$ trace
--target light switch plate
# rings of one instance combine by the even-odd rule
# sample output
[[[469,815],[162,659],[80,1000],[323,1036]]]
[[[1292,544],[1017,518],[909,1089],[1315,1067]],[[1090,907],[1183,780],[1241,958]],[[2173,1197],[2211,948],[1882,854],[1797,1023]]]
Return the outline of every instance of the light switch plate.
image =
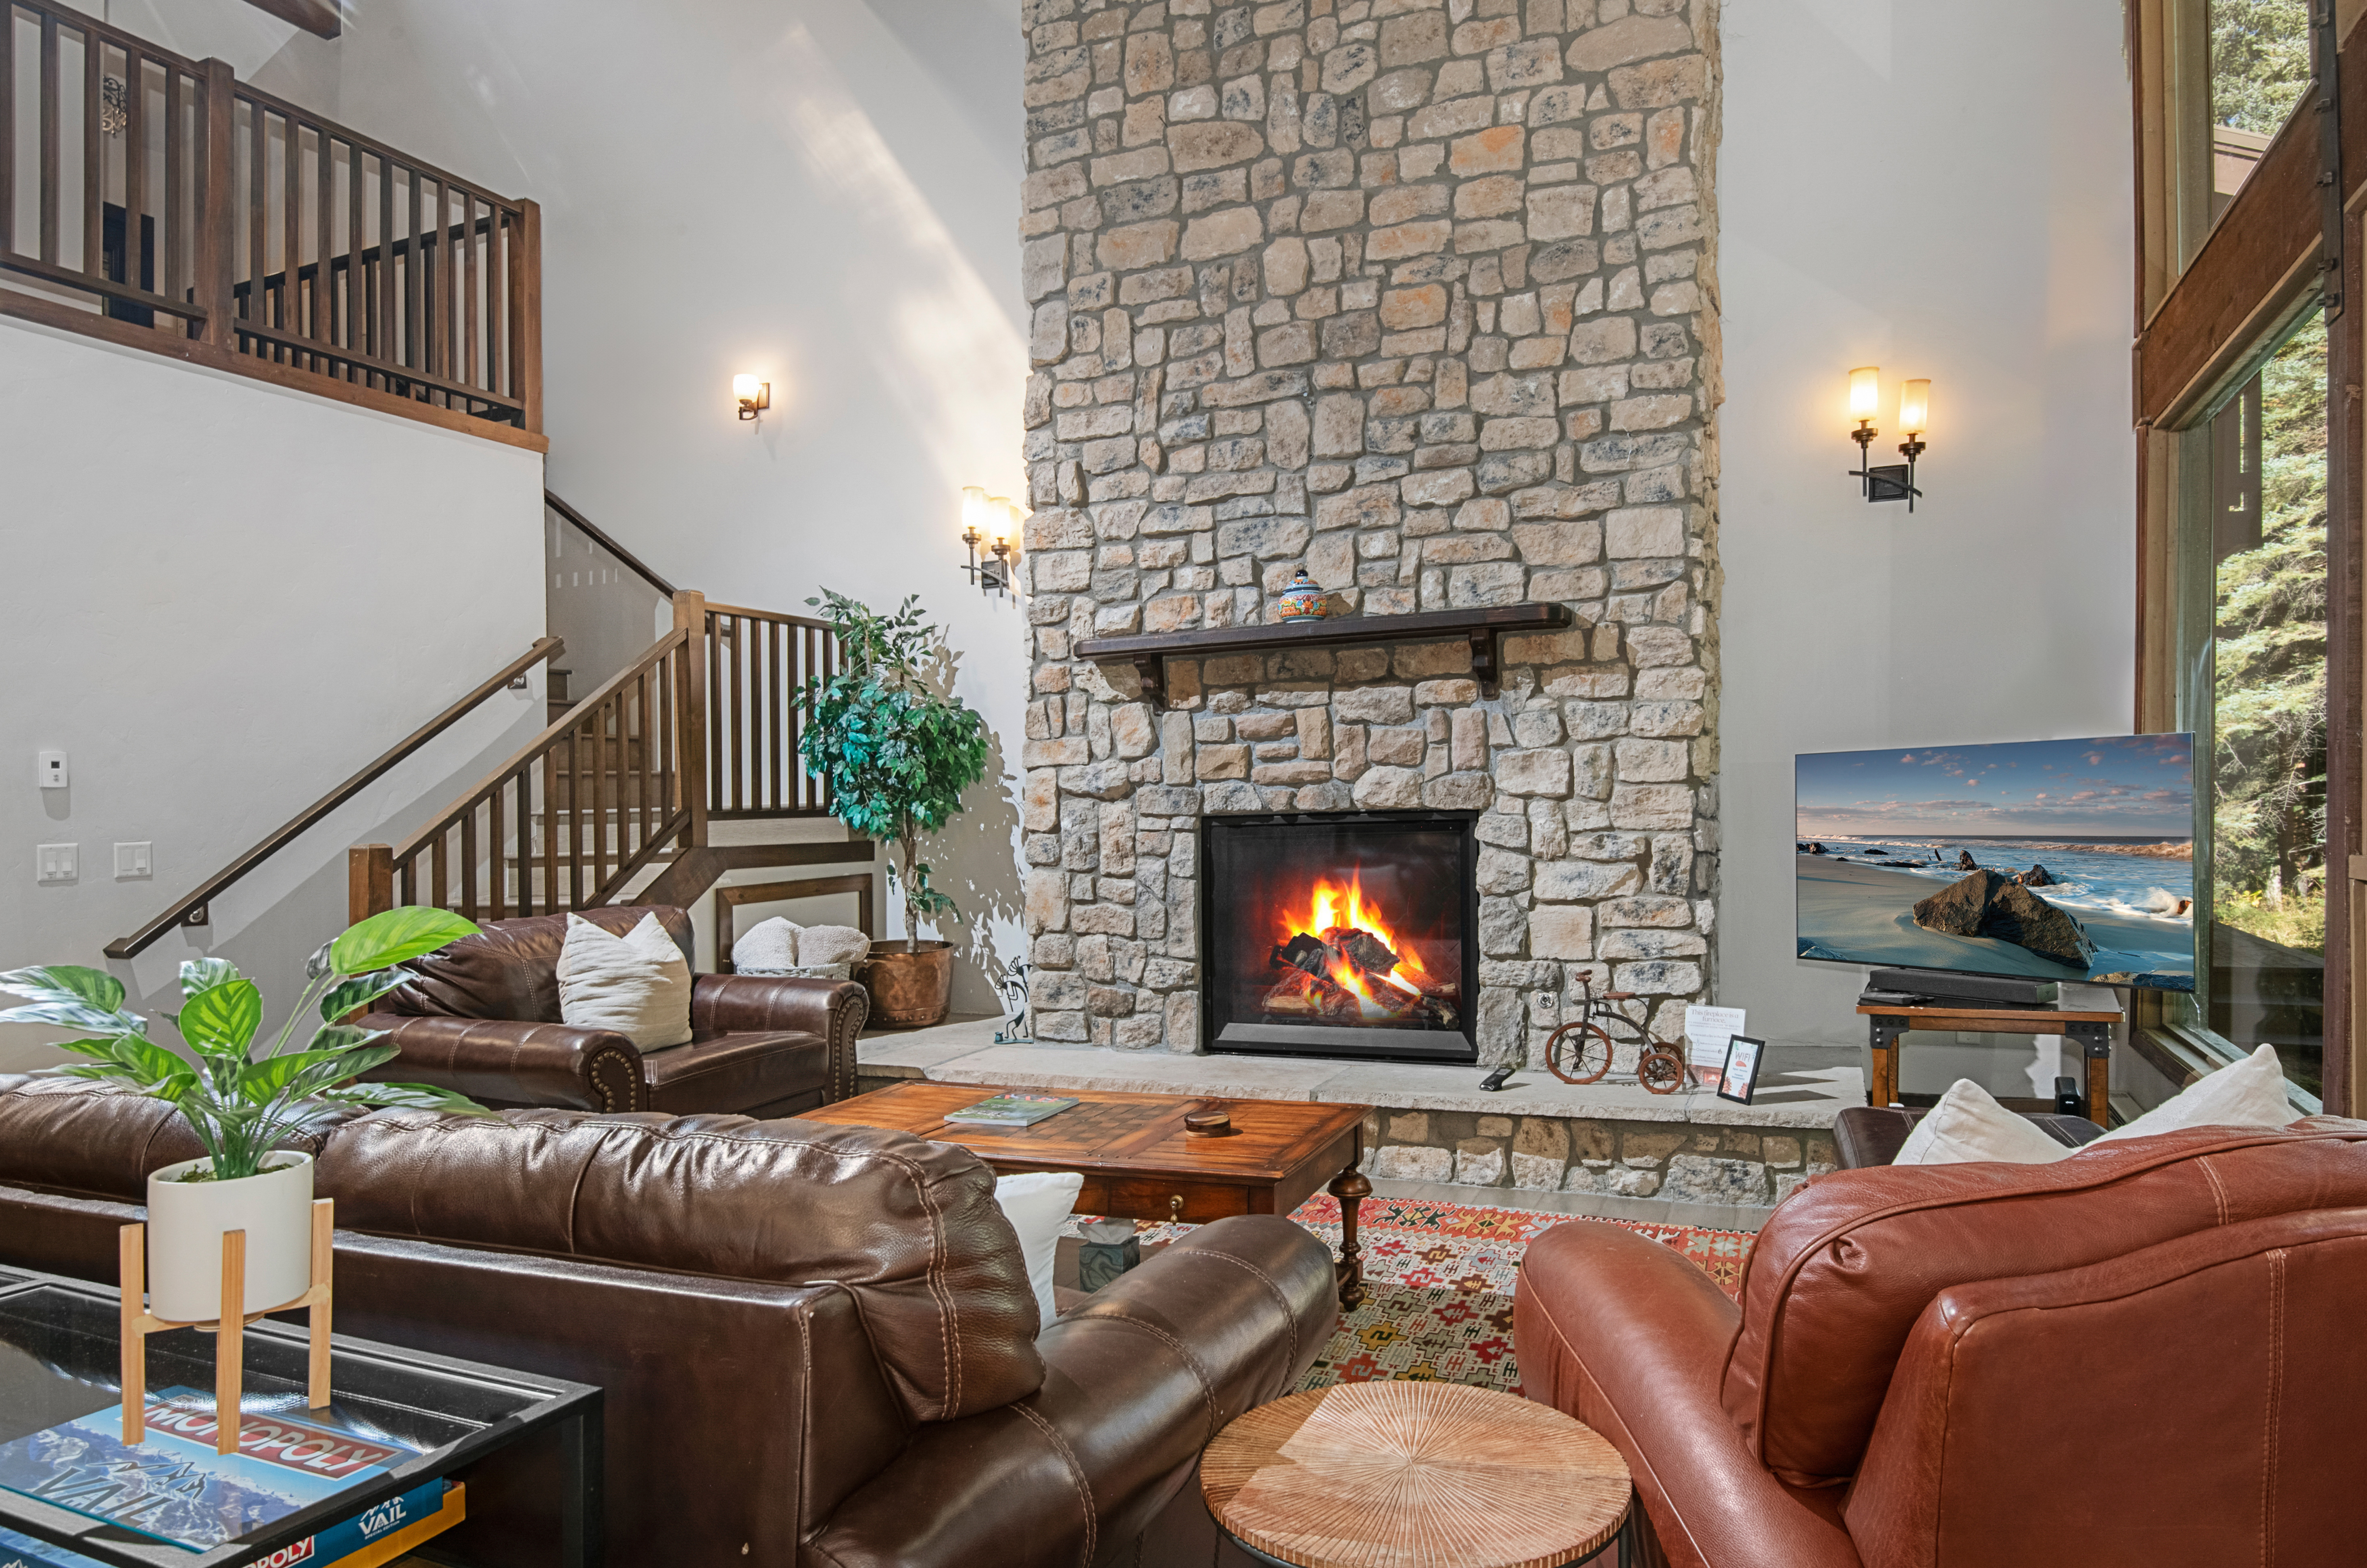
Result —
[[[37,881],[42,884],[62,884],[75,882],[78,877],[78,845],[74,843],[40,844],[37,848]]]
[[[143,879],[152,876],[152,841],[117,842],[114,846],[114,874],[117,879]]]

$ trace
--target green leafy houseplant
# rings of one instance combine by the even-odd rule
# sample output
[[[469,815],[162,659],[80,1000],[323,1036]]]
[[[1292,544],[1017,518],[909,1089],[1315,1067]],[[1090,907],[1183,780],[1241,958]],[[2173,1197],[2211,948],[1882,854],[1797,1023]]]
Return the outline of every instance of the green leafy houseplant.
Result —
[[[375,1043],[383,1035],[338,1021],[412,977],[392,965],[434,952],[478,929],[449,910],[404,907],[368,918],[315,952],[307,963],[308,985],[267,1051],[252,1049],[262,1021],[261,990],[224,959],[204,958],[181,964],[182,1011],[167,1016],[195,1057],[187,1061],[148,1038],[148,1020],[124,1010],[124,986],[104,971],[69,964],[0,972],[0,989],[28,998],[32,1004],[0,1012],[0,1022],[64,1025],[85,1032],[58,1045],[89,1061],[45,1069],[46,1074],[118,1082],[176,1105],[211,1159],[211,1179],[225,1181],[256,1176],[277,1141],[334,1106],[402,1106],[490,1114],[467,1098],[429,1086],[353,1082],[357,1076],[398,1055],[396,1047]],[[289,1048],[316,998],[320,1022],[300,1050]]]
[[[960,811],[960,794],[983,776],[990,750],[981,716],[929,683],[926,668],[944,649],[941,633],[923,620],[915,593],[889,615],[825,589],[817,604],[838,637],[843,663],[837,674],[812,679],[800,694],[812,705],[812,717],[800,742],[801,756],[832,785],[833,812],[855,830],[896,844],[902,868],[891,859],[889,874],[904,891],[906,938],[917,952],[919,920],[955,913],[952,898],[930,885],[931,866],[919,859],[920,840]]]

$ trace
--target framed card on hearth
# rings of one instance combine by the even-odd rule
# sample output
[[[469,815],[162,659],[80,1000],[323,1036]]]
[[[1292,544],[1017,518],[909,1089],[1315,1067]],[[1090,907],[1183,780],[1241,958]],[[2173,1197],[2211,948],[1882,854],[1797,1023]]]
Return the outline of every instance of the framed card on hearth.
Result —
[[[1742,1104],[1750,1104],[1764,1052],[1765,1042],[1738,1034],[1730,1037],[1716,1092],[1717,1098]]]

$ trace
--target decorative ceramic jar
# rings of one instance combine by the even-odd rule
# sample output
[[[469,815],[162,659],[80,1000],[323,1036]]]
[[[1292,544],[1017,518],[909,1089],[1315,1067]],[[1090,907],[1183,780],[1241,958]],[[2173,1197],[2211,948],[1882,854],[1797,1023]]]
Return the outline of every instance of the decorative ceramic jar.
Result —
[[[1326,615],[1324,592],[1302,568],[1296,572],[1289,583],[1275,602],[1279,618],[1285,623],[1321,620]]]
[[[252,1313],[276,1308],[304,1294],[311,1285],[311,1242],[313,1164],[309,1155],[280,1151],[266,1157],[266,1168],[255,1176],[228,1180],[184,1180],[183,1176],[210,1169],[211,1158],[203,1156],[163,1168],[147,1177],[147,1274],[151,1313],[169,1322],[211,1321],[221,1315],[223,1232],[235,1229],[245,1232],[244,1310]]]

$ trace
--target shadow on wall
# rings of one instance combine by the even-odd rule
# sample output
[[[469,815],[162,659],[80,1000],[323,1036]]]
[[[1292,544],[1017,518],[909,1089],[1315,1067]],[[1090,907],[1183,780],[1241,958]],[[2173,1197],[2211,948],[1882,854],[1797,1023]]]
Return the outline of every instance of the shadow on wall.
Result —
[[[1025,951],[1017,931],[1023,914],[1024,892],[1014,851],[1020,821],[1014,778],[1005,769],[1002,738],[990,728],[987,773],[964,795],[964,810],[933,839],[934,863],[945,868],[942,884],[952,896],[960,912],[940,931],[967,962],[957,966],[953,1009],[961,1012],[1002,1011],[1000,986],[1008,960],[997,951],[996,935],[1002,930],[1014,955]]]

